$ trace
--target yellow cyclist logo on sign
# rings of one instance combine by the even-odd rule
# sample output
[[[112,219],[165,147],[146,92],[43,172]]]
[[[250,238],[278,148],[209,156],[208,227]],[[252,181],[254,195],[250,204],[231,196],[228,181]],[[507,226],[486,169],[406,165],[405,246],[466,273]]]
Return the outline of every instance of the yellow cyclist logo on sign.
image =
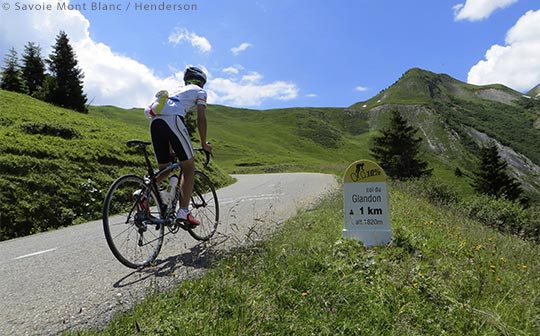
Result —
[[[367,160],[361,160],[355,162],[348,167],[345,174],[344,179],[344,183],[359,182],[383,182],[387,180],[387,176],[380,166],[374,162]]]

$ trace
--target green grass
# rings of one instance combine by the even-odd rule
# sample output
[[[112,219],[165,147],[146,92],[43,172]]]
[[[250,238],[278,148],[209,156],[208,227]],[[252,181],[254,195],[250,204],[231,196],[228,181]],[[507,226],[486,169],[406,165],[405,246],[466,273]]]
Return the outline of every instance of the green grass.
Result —
[[[90,114],[83,114],[53,106],[21,94],[0,90],[0,178],[0,240],[8,239],[100,218],[103,198],[110,184],[119,176],[128,173],[145,174],[143,155],[132,149],[128,149],[125,143],[131,139],[149,140],[148,122],[140,111],[126,110],[111,107],[91,108]],[[233,180],[226,175],[215,164],[210,168],[215,182],[221,185],[229,183]]]
[[[342,196],[338,194],[324,201],[316,210],[307,212],[288,221],[283,229],[265,242],[247,249],[216,257],[206,275],[201,278],[183,281],[175,290],[149,296],[143,303],[135,306],[127,313],[118,315],[103,331],[85,331],[82,335],[396,335],[534,335],[540,334],[540,301],[538,245],[490,230],[452,210],[435,206],[423,199],[391,187],[391,214],[394,239],[391,245],[366,249],[357,241],[340,239],[343,222],[342,207]]]
[[[91,106],[87,115],[56,107],[26,96],[0,90],[0,169],[0,181],[5,186],[1,191],[0,211],[3,221],[0,230],[0,240],[12,238],[98,218],[100,214],[102,201],[109,185],[117,177],[126,173],[144,174],[142,155],[124,146],[128,139],[149,140],[148,120],[144,116],[142,109],[127,110],[111,106]],[[213,179],[221,185],[231,182],[222,172],[233,173],[249,173],[299,171],[326,172],[340,174],[352,161],[369,156],[367,143],[372,134],[368,132],[366,116],[347,113],[341,108],[310,109],[306,108],[261,111],[238,109],[211,104],[208,108],[209,138],[216,150],[212,170]]]
[[[223,173],[256,173],[310,171],[341,175],[348,165],[356,160],[370,158],[369,143],[379,128],[384,127],[388,109],[398,106],[412,125],[421,129],[419,135],[424,138],[425,159],[429,161],[436,176],[454,184],[464,193],[471,193],[469,182],[476,163],[474,158],[478,148],[465,126],[484,131],[504,144],[516,149],[538,163],[539,157],[536,145],[540,140],[540,132],[531,126],[538,116],[540,105],[528,100],[512,106],[478,99],[474,92],[483,88],[462,83],[445,75],[439,75],[413,68],[392,86],[367,102],[367,109],[360,103],[348,108],[294,108],[260,111],[210,105],[207,112],[209,123],[208,135],[215,148],[215,163],[212,174],[220,185],[231,181]],[[123,109],[111,106],[89,107],[89,114],[82,114],[52,106],[26,96],[0,90],[0,182],[4,187],[0,192],[0,211],[2,215],[1,240],[99,218],[101,202],[113,178],[126,173],[143,174],[141,155],[124,147],[125,141],[135,138],[149,140],[148,122],[141,109]],[[538,186],[536,175],[522,171],[518,174],[533,186]],[[455,168],[460,168],[466,177],[454,179]]]
[[[495,223],[479,223],[467,218],[460,207],[450,209],[433,205],[412,189],[391,189],[394,241],[390,246],[366,249],[358,242],[340,239],[343,222],[341,194],[326,201],[319,208],[292,219],[268,241],[249,248],[213,257],[207,276],[183,282],[176,290],[149,296],[145,302],[118,316],[102,333],[111,335],[154,334],[217,335],[327,335],[331,334],[416,335],[540,335],[540,317],[538,245],[485,227]],[[405,81],[368,101],[368,108],[298,108],[257,111],[214,105],[208,107],[209,137],[215,148],[215,177],[226,184],[226,176],[216,172],[247,173],[305,171],[334,173],[341,176],[346,167],[355,160],[369,158],[369,141],[384,122],[388,102],[401,104],[413,126],[420,126],[439,149],[433,151],[426,143],[425,154],[438,180],[450,185],[462,197],[473,192],[468,184],[473,164],[475,145],[462,126],[466,124],[486,132],[537,160],[538,131],[529,127],[538,115],[538,106],[522,108],[476,100],[473,92],[480,88],[459,84],[446,77],[415,70],[405,76]],[[126,110],[114,107],[91,107],[88,115],[57,108],[24,96],[0,90],[0,220],[0,239],[13,236],[12,229],[21,230],[15,236],[98,218],[102,199],[110,182],[123,173],[141,173],[141,155],[125,148],[125,141],[135,138],[149,140],[148,123],[140,109]],[[483,206],[481,220],[507,218],[506,205],[502,203],[497,211]],[[426,188],[435,190],[441,204],[451,204],[454,192],[436,184]],[[466,174],[463,178],[453,176],[457,166]],[[528,138],[523,141],[516,137],[517,129]],[[376,102],[386,93],[387,101]],[[447,97],[434,102],[432,97]],[[539,222],[533,218],[531,228]]]
[[[232,108],[219,105],[209,105],[207,111],[209,140],[215,147],[215,159],[223,169],[230,173],[248,173],[304,171],[341,173],[351,161],[369,156],[367,143],[372,135],[367,124],[367,115],[348,115],[343,108],[301,108],[279,109],[262,111]],[[146,131],[148,127],[148,120],[144,117],[142,109],[125,110],[109,106],[90,107],[90,114],[100,117],[135,125]]]
[[[540,132],[530,126],[537,116],[537,106],[509,106],[473,99],[472,91],[478,89],[448,78],[416,69],[405,74],[403,78],[383,93],[393,98],[376,103],[377,96],[368,102],[368,108],[320,108],[295,108],[260,111],[233,108],[217,105],[210,105],[207,112],[209,123],[208,135],[215,148],[213,176],[220,185],[231,181],[221,171],[228,173],[256,173],[304,171],[329,173],[341,175],[348,165],[356,160],[370,158],[369,143],[379,128],[385,125],[387,110],[395,105],[382,106],[377,110],[371,108],[389,102],[401,103],[400,107],[411,124],[422,129],[419,135],[430,140],[424,142],[425,157],[433,168],[436,176],[453,183],[464,193],[471,193],[469,183],[475,164],[474,157],[478,147],[462,125],[470,125],[495,137],[505,144],[515,148],[537,161],[536,143],[540,140]],[[125,141],[135,138],[149,140],[148,121],[140,108],[127,110],[111,106],[89,107],[89,114],[82,114],[52,106],[26,96],[0,90],[0,182],[4,187],[0,192],[0,211],[2,215],[1,240],[99,218],[101,202],[108,187],[114,178],[125,173],[143,174],[141,155],[125,147]],[[454,179],[453,172],[459,167],[466,177]],[[536,176],[524,175],[525,180],[536,186]],[[435,97],[444,96],[447,100],[433,100],[432,92]],[[452,96],[457,91],[465,94]]]
[[[228,108],[223,106],[208,106],[209,135],[216,147],[216,159],[224,169],[232,173],[248,173],[293,171],[338,172],[344,170],[351,161],[368,155],[367,144],[370,134],[365,132],[368,124],[359,118],[354,125],[347,123],[348,119],[358,119],[346,115],[342,109],[333,108],[319,109],[298,108],[261,111]],[[343,129],[344,124],[352,125],[347,129]]]

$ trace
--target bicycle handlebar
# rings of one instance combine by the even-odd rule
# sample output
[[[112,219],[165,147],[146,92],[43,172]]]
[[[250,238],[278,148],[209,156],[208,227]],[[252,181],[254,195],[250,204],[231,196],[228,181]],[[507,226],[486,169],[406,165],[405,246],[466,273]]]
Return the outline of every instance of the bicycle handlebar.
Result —
[[[207,167],[209,163],[212,153],[207,151],[203,148],[202,147],[200,148],[194,148],[195,151],[205,152],[203,153],[206,155],[206,159],[204,165],[204,167]]]

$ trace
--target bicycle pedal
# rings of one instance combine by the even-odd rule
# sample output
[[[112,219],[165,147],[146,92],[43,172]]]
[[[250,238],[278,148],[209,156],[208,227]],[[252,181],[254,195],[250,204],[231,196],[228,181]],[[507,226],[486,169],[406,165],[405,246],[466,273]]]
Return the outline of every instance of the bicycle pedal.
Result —
[[[180,219],[177,219],[176,221],[176,225],[184,230],[187,230],[193,227],[192,226],[187,220]]]

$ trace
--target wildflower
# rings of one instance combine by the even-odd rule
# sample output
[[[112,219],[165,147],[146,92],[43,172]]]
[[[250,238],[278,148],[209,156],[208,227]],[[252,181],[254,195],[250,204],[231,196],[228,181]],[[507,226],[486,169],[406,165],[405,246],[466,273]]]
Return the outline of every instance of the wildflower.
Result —
[[[413,282],[412,285],[414,288],[418,288],[419,284],[418,282]]]
[[[496,271],[496,266],[494,265],[490,265],[490,268],[491,272],[495,273]]]
[[[308,295],[309,293],[309,291],[305,291],[300,294],[304,297]]]
[[[499,283],[503,282],[502,281],[502,279],[498,277],[497,276],[496,281]]]
[[[424,274],[420,272],[418,274],[419,277],[424,278]]]
[[[481,244],[479,244],[475,246],[474,249],[478,251],[482,249],[483,249],[483,245]]]
[[[526,271],[528,267],[527,265],[523,264],[521,267],[522,271]]]
[[[500,257],[499,261],[500,260],[502,262],[506,262],[506,259],[504,257]]]

